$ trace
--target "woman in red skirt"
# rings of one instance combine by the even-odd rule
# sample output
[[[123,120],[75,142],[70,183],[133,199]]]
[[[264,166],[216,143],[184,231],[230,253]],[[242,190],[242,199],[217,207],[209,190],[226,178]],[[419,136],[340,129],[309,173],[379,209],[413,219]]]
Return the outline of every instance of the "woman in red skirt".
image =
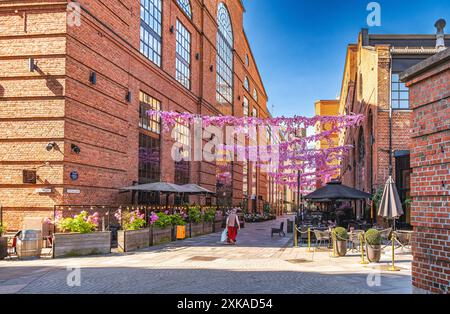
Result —
[[[237,234],[240,229],[240,224],[239,219],[237,215],[237,210],[233,209],[228,217],[226,221],[226,224],[228,232],[228,243],[232,244],[236,244],[236,240]]]

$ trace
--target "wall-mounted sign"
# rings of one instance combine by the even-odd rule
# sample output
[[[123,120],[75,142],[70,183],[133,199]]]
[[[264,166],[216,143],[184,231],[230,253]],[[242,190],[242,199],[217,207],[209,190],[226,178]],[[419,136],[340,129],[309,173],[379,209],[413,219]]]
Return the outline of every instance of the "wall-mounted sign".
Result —
[[[38,193],[52,193],[52,188],[39,188],[35,189],[35,192]]]
[[[66,193],[71,194],[80,194],[80,190],[78,189],[68,189],[67,188]]]
[[[77,171],[73,171],[70,173],[70,177],[72,181],[74,181],[78,180],[79,176]]]
[[[37,175],[36,170],[23,170],[23,183],[26,184],[36,184],[37,179]]]

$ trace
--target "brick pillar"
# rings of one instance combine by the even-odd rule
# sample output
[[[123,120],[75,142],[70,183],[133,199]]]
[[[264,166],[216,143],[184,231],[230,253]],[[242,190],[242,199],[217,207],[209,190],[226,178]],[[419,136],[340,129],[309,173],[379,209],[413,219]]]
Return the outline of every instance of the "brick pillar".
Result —
[[[413,200],[411,218],[414,227],[412,277],[412,282],[416,292],[435,293],[450,293],[450,127],[450,106],[448,98],[450,94],[450,49],[428,59],[408,70],[401,76],[410,88],[411,106],[413,110],[412,125],[411,165],[413,169],[411,181],[411,188]]]

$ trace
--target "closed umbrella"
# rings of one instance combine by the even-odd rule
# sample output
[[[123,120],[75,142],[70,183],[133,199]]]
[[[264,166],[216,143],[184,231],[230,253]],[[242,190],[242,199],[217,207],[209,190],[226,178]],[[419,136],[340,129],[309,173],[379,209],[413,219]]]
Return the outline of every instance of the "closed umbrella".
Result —
[[[393,176],[389,176],[384,188],[383,194],[380,203],[378,211],[378,215],[389,220],[393,220],[393,227],[395,231],[395,220],[404,214],[401,201],[396,188],[395,183],[392,177]]]

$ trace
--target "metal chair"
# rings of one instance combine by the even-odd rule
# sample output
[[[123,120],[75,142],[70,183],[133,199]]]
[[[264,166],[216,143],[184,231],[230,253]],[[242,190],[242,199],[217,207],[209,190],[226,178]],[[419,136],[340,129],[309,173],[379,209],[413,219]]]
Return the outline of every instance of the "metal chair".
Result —
[[[409,232],[396,231],[395,233],[396,237],[396,241],[402,249],[403,249],[411,245],[412,234],[413,233]]]
[[[348,242],[352,252],[357,251],[355,252],[360,252],[360,235],[365,233],[364,232],[363,230],[355,230],[349,234],[349,238]]]
[[[281,236],[283,237],[285,236],[284,227],[284,221],[282,221],[280,225],[280,228],[272,228],[271,231],[271,236],[272,238],[274,233],[278,233],[280,237]]]
[[[391,237],[390,237],[392,230],[392,228],[388,228],[380,231],[381,241],[384,246],[383,248],[387,247],[391,242]]]
[[[328,231],[324,231],[314,230],[314,234],[316,239],[316,247],[318,248],[325,242],[327,243],[327,247],[329,247],[330,241],[330,232]]]

